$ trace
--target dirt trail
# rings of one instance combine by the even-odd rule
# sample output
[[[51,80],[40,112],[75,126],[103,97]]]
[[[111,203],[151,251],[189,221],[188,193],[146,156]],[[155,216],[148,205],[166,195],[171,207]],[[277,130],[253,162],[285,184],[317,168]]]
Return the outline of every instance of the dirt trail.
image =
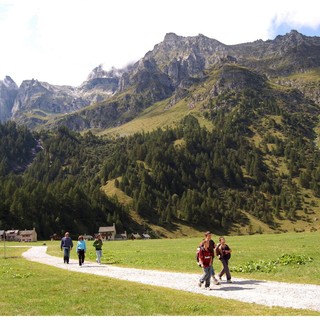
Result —
[[[40,247],[32,247],[27,251],[23,253],[23,257],[29,260],[49,265],[70,271],[83,273],[87,273],[140,283],[190,292],[204,295],[237,300],[250,303],[254,303],[269,306],[275,306],[320,311],[320,285],[300,284],[292,284],[280,282],[253,280],[234,278],[231,284],[222,281],[221,285],[211,285],[212,290],[207,290],[198,287],[198,281],[201,273],[199,268],[199,274],[193,274],[145,270],[129,268],[125,268],[89,262],[85,262],[84,266],[80,267],[76,260],[70,260],[70,264],[64,264],[62,258],[51,256],[46,253],[47,247],[44,246]]]

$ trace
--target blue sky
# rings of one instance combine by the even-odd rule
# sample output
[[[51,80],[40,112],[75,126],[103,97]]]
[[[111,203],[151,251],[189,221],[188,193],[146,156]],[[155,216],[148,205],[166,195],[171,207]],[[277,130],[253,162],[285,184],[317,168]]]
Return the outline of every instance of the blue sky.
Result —
[[[288,23],[285,22],[281,24],[273,29],[272,33],[270,33],[270,35],[271,39],[275,38],[278,35],[283,35],[289,32],[293,29],[296,30],[301,33],[308,36],[320,36],[320,27],[315,28],[311,28],[307,26],[303,26],[293,27],[288,24]]]
[[[54,84],[79,86],[85,80],[92,69],[101,64],[108,70],[113,66],[120,68],[143,57],[146,52],[153,49],[154,45],[162,41],[166,33],[173,32],[182,36],[194,36],[200,33],[226,44],[233,44],[254,41],[258,39],[266,40],[275,38],[279,34],[284,34],[293,29],[310,36],[320,36],[320,0],[273,0],[265,1],[243,0],[148,0],[0,0],[0,34],[1,44],[0,67],[0,80],[9,74],[19,86],[22,80],[36,79]]]

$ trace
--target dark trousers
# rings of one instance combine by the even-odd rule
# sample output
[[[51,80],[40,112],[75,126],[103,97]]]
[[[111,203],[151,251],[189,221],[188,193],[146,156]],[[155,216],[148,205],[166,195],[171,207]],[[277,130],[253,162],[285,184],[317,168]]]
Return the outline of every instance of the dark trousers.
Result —
[[[222,270],[220,271],[218,275],[220,278],[225,274],[226,274],[227,280],[231,280],[231,276],[230,271],[228,265],[228,261],[230,260],[222,258],[220,260],[223,266]]]
[[[85,257],[85,253],[84,250],[78,250],[77,253],[78,253],[79,261],[79,265],[81,266],[84,262]]]

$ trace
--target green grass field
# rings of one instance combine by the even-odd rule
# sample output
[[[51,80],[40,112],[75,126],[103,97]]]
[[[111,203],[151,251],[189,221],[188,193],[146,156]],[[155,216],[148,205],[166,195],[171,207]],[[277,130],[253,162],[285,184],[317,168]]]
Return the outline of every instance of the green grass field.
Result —
[[[232,316],[257,315],[320,315],[314,311],[274,308],[205,296],[149,286],[91,275],[75,273],[27,261],[20,256],[25,248],[10,248],[7,242],[4,259],[4,248],[0,241],[0,275],[2,287],[2,298],[0,302],[0,312],[1,316],[16,315],[31,315],[35,316],[46,315],[90,315],[94,316],[111,315],[123,316],[136,315],[182,315],[186,316],[205,315]],[[251,261],[256,262],[260,260],[269,261],[279,258],[282,254],[301,255],[314,258],[304,265],[292,264],[278,267],[271,272],[233,273],[233,276],[257,279],[320,284],[320,254],[316,244],[319,240],[319,232],[312,233],[292,233],[272,235],[259,235],[226,237],[227,243],[233,248],[233,254],[230,262],[230,266],[239,266]],[[103,249],[103,263],[139,268],[177,271],[201,274],[201,269],[195,264],[195,249],[202,238],[184,238],[186,239],[136,240],[105,242]],[[49,254],[56,255],[62,257],[58,241],[47,241]],[[95,253],[92,246],[92,242],[87,242],[88,248],[86,260],[95,261]],[[219,261],[215,260],[214,266],[217,271],[220,267]],[[74,249],[71,258],[77,258]],[[43,245],[41,241],[36,245]],[[212,237],[216,241],[218,237]]]
[[[272,280],[286,282],[299,283],[320,284],[320,253],[317,247],[320,237],[319,232],[304,233],[264,234],[258,234],[247,236],[230,236],[225,238],[227,242],[233,250],[230,266],[240,266],[252,261],[253,263],[261,261],[268,262],[279,258],[286,253],[295,256],[311,257],[314,260],[301,265],[295,264],[290,264],[283,266],[278,266],[271,272],[253,272],[249,273],[233,272],[233,276],[246,278]],[[112,264],[120,266],[139,268],[195,273],[200,272],[195,261],[195,251],[202,238],[187,238],[171,239],[114,241],[104,242],[103,253],[103,263]],[[48,252],[53,255],[62,256],[59,246],[59,242],[47,242],[48,247]],[[91,242],[87,242],[88,250],[86,260],[95,261],[95,253]],[[220,271],[221,266],[219,260],[215,258],[214,263],[215,270]],[[213,236],[213,241],[218,242],[218,236]],[[76,259],[76,254],[73,249],[72,257]]]

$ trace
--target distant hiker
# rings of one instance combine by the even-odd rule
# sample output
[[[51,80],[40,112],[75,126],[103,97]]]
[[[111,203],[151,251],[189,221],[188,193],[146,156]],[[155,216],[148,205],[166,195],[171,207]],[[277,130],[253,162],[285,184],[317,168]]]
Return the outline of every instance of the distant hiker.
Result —
[[[79,261],[79,266],[82,266],[84,262],[85,258],[86,248],[86,243],[83,236],[81,234],[78,238],[77,247],[76,245],[76,250],[78,255]]]
[[[101,264],[102,250],[103,243],[102,241],[101,234],[98,234],[96,239],[93,243],[94,248],[95,247],[97,259],[95,260],[100,264]]]
[[[212,254],[212,259],[214,259],[214,255],[216,246],[214,241],[211,238],[211,232],[209,231],[208,230],[205,234],[205,240],[209,241],[209,249]],[[213,281],[215,285],[219,285],[220,284],[219,282],[215,277],[215,272],[213,267],[213,263],[212,261],[211,268],[212,269],[211,272]]]
[[[69,232],[66,232],[64,237],[61,240],[61,244],[60,246],[62,251],[63,248],[64,259],[64,263],[65,263],[69,264],[70,252],[70,251],[73,247],[73,243],[71,238]]]
[[[203,283],[205,283],[205,287],[206,289],[210,289],[210,281],[212,274],[212,268],[211,268],[213,260],[213,255],[209,248],[209,242],[208,240],[204,240],[199,252],[199,261],[200,265],[203,269],[204,273],[202,277],[200,278],[198,286],[201,287]]]
[[[223,267],[221,271],[218,274],[219,277],[221,281],[221,279],[224,274],[226,274],[228,284],[229,283],[231,283],[231,276],[230,271],[228,265],[229,260],[231,256],[231,252],[232,252],[231,248],[226,244],[225,239],[224,237],[220,237],[218,246],[216,248],[216,254],[219,259],[221,262]]]

